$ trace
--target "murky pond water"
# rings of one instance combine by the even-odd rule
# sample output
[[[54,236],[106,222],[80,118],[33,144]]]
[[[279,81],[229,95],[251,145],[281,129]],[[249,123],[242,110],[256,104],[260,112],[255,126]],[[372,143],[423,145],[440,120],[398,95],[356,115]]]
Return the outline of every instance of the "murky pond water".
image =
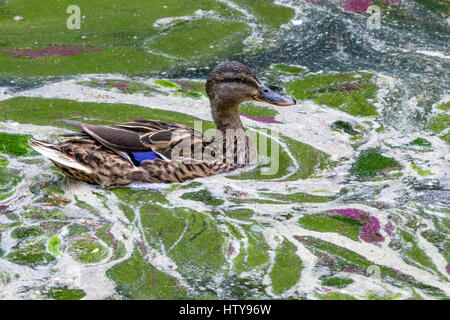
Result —
[[[381,8],[380,29],[369,29],[366,7],[374,1],[227,0],[217,1],[128,1],[98,10],[87,1],[80,1],[81,29],[66,29],[68,0],[50,6],[45,2],[16,0],[0,4],[0,55],[0,299],[179,299],[183,298],[240,299],[440,299],[449,297],[450,253],[449,80],[449,7],[447,1],[385,1],[374,3]],[[297,106],[280,108],[249,102],[240,106],[242,123],[250,131],[269,137],[271,150],[279,150],[278,171],[265,176],[261,170],[273,164],[261,157],[259,165],[228,174],[172,185],[148,184],[106,190],[64,178],[50,162],[30,149],[26,143],[31,137],[55,142],[72,129],[54,120],[61,118],[111,124],[136,118],[155,119],[192,125],[201,119],[203,131],[214,127],[204,87],[205,78],[218,61],[235,59],[246,63],[270,86],[297,98]]]

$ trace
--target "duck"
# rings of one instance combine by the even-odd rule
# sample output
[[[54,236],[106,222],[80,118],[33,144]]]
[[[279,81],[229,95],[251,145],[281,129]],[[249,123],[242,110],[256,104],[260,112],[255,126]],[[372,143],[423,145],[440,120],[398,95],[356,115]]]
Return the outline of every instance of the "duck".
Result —
[[[136,183],[181,183],[185,181],[229,172],[248,165],[251,159],[253,142],[243,127],[238,110],[239,105],[246,101],[259,101],[278,106],[289,106],[297,104],[294,98],[276,92],[262,83],[248,66],[236,61],[226,61],[218,64],[209,75],[206,82],[206,92],[210,102],[211,113],[216,127],[214,138],[209,138],[200,131],[183,124],[140,119],[113,125],[99,125],[64,119],[57,121],[73,126],[81,131],[63,135],[68,139],[58,144],[32,139],[28,144],[35,150],[51,161],[62,173],[70,178],[96,185],[103,189],[125,186]]]

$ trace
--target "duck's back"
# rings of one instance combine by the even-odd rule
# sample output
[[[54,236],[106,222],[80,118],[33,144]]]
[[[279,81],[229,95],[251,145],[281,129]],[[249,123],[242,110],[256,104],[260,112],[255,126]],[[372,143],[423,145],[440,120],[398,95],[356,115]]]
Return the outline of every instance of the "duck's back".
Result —
[[[232,170],[241,165],[232,161],[225,161],[225,157],[216,155],[217,150],[223,148],[222,142],[214,144],[212,140],[206,137],[201,133],[187,126],[158,121],[140,120],[109,126],[85,124],[80,122],[65,120],[61,122],[70,124],[82,130],[82,132],[71,135],[79,137],[56,145],[34,140],[30,144],[33,148],[47,157],[66,175],[72,178],[99,185],[104,188],[125,185],[136,182],[152,182],[167,183],[180,182],[201,177],[205,177]]]

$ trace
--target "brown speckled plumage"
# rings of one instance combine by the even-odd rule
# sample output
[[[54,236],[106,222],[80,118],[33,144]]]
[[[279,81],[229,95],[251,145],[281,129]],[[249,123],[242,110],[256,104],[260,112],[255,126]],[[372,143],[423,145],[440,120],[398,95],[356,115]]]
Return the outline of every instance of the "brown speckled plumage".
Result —
[[[217,127],[217,136],[213,139],[206,138],[202,133],[184,125],[153,120],[137,120],[111,126],[88,124],[70,120],[59,120],[79,128],[81,132],[67,135],[73,138],[60,144],[51,144],[33,139],[29,145],[49,158],[66,176],[93,184],[97,184],[103,188],[126,185],[137,182],[177,183],[200,177],[206,177],[233,170],[247,165],[251,156],[252,144],[250,137],[246,133],[239,118],[238,105],[244,101],[253,100],[260,100],[261,91],[267,92],[267,87],[263,86],[249,68],[237,62],[225,62],[220,64],[213,70],[206,83],[207,92],[211,102],[212,115]],[[161,159],[145,160],[137,164],[129,155],[133,152],[149,152],[157,153]],[[229,129],[233,129],[233,136],[228,136]],[[273,93],[277,98],[282,96]]]

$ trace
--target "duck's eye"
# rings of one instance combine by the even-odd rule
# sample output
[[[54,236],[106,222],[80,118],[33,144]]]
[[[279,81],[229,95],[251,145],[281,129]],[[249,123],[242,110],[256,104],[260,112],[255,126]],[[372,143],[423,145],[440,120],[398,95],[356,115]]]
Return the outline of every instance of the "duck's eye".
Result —
[[[263,89],[262,92],[267,93],[270,91],[267,89]]]

